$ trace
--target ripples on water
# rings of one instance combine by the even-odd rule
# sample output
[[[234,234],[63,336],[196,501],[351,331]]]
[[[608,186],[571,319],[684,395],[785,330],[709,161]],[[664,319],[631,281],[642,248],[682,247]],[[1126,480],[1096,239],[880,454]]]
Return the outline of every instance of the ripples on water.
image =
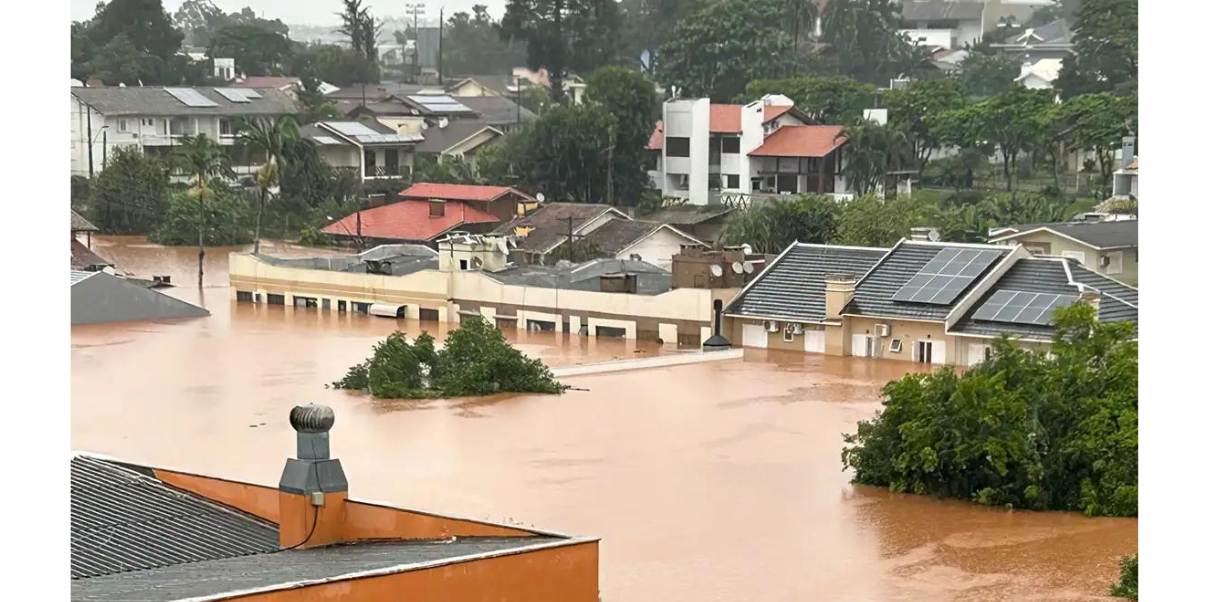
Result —
[[[353,495],[602,538],[601,577],[604,601],[992,600],[1088,600],[1102,596],[1116,576],[1116,557],[1137,551],[1137,520],[1087,519],[1076,514],[1015,512],[849,485],[838,458],[843,434],[877,410],[880,387],[910,368],[910,364],[774,352],[748,352],[746,360],[567,378],[578,389],[561,396],[505,395],[453,400],[385,401],[323,388],[397,326],[414,336],[426,329],[443,338],[447,326],[292,308],[233,304],[226,289],[225,251],[208,250],[206,304],[214,316],[180,323],[76,326],[72,330],[72,446],[122,458],[273,484],[294,444],[286,413],[297,402],[327,403],[338,412],[332,448],[343,460]],[[676,352],[648,343],[513,331],[510,335],[525,352],[557,366]],[[141,277],[168,272],[179,286],[169,293],[196,302],[196,250],[145,246],[134,240],[99,237],[101,251]],[[315,252],[276,245],[265,252],[297,255]]]

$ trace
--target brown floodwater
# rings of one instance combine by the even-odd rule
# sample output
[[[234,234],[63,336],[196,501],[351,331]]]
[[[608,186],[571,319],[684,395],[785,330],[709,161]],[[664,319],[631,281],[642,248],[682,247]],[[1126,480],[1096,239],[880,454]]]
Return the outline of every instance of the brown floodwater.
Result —
[[[1121,555],[1137,552],[1137,522],[1131,519],[1089,519],[1076,514],[1010,511],[850,485],[839,458],[843,435],[877,410],[880,386],[912,367],[899,362],[751,351],[741,360],[567,378],[577,389],[560,396],[504,395],[485,398],[413,402],[382,401],[324,388],[396,326],[394,320],[300,309],[235,304],[229,300],[224,262],[213,261],[201,299],[214,316],[185,322],[75,326],[72,330],[72,447],[139,461],[274,485],[294,444],[286,413],[296,403],[325,403],[337,410],[332,449],[344,464],[354,496],[601,538],[601,586],[604,601],[865,600],[1084,600],[1104,598]],[[555,366],[675,352],[649,343],[513,332],[521,348]],[[168,274],[183,285],[195,277],[196,250],[149,247],[136,239],[103,237],[99,250],[135,275]],[[277,244],[265,250],[278,254],[310,254],[314,251]],[[169,293],[197,302],[197,287],[180,286]],[[422,324],[403,320],[404,330],[418,335]]]

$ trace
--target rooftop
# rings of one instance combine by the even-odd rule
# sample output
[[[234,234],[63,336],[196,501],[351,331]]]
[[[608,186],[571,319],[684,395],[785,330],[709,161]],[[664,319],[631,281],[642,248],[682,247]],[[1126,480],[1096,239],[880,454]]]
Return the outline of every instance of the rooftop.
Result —
[[[577,233],[585,225],[606,213],[614,213],[617,219],[631,219],[627,216],[606,204],[552,202],[540,205],[538,209],[522,217],[517,218],[495,229],[492,233],[502,235],[515,235],[518,228],[533,228],[527,235],[519,237],[517,243],[517,249],[534,253],[546,253],[566,241],[568,233],[568,219],[570,219],[570,228]]]
[[[430,216],[430,202],[415,200],[404,200],[399,202],[364,210],[345,217],[325,227],[322,231],[329,235],[399,241],[431,241],[446,232],[464,224],[498,223],[498,218],[467,203],[455,201],[446,204],[443,216]],[[360,229],[358,229],[358,215],[360,215]]]
[[[71,232],[92,231],[100,231],[97,227],[74,211],[73,209],[71,212]]]
[[[270,88],[283,89],[295,86],[301,85],[301,78],[293,76],[249,76],[245,78],[231,83],[231,87],[250,88]]]
[[[453,96],[454,99],[477,113],[482,120],[491,125],[512,125],[517,122],[518,112],[518,106],[512,99],[501,96],[487,96],[475,97]],[[536,114],[523,107],[519,107],[520,121],[525,122],[536,119]]]
[[[494,133],[493,137],[503,134],[482,119],[459,119],[451,121],[444,127],[429,127],[422,132],[423,140],[416,147],[416,153],[439,154],[445,152],[478,133],[486,130]]]
[[[433,183],[422,182],[414,184],[400,193],[400,197],[416,199],[432,199],[487,202],[493,201],[510,193],[529,199],[527,195],[513,188],[505,186],[495,186]]]
[[[943,321],[955,305],[961,301],[970,289],[980,282],[1013,250],[1009,247],[986,245],[951,243],[933,243],[904,240],[889,251],[857,284],[853,298],[844,310],[845,314],[937,321]],[[957,251],[986,251],[992,253],[991,263],[984,268],[963,287],[957,289],[956,297],[946,303],[932,303],[895,300],[896,295],[934,258],[947,248]]]
[[[700,241],[682,232],[667,224],[653,221],[613,219],[584,236],[583,241],[595,247],[600,251],[609,255],[616,255],[647,238],[662,229],[667,229],[684,239],[684,244],[705,244]]]
[[[1008,241],[1041,231],[1048,231],[1080,242],[1096,249],[1105,249],[1138,247],[1138,219],[1094,222],[1076,222],[1036,224],[1013,226],[1003,234],[994,238],[990,242]]]
[[[273,115],[298,113],[299,109],[297,104],[288,93],[275,89],[264,89],[253,91],[246,88],[199,87],[189,88],[155,87],[127,87],[71,88],[72,95],[104,115],[142,115],[165,116],[190,115]],[[230,94],[231,90],[250,91],[255,97],[239,94]]]
[[[642,217],[642,219],[676,225],[694,225],[730,214],[736,209],[721,204],[713,205],[692,205],[688,203],[659,209]]]
[[[393,275],[403,275],[427,269],[437,269],[439,264],[437,252],[428,246],[416,244],[383,244],[358,254],[300,258],[281,258],[258,254],[259,259],[272,265],[304,269],[323,270],[353,273],[366,273],[371,271]]]
[[[878,248],[849,247],[796,243],[790,247],[770,265],[761,272],[724,310],[728,315],[821,322],[825,317],[825,278],[834,274],[848,274],[858,279],[865,275],[889,250]]]
[[[335,137],[354,141],[362,145],[389,144],[413,144],[424,140],[421,134],[398,134],[394,129],[372,120],[366,121],[326,121],[318,122],[319,129],[335,135]],[[325,142],[316,138],[321,143]]]
[[[631,274],[637,276],[637,295],[655,295],[671,290],[671,273],[652,264],[640,261],[603,258],[581,263],[551,266],[531,265],[514,265],[492,272],[483,272],[488,276],[505,284],[543,288],[552,288],[591,291],[599,291],[601,276],[624,274]]]
[[[71,242],[71,266],[72,270],[80,270],[89,271],[103,267],[114,265],[112,261],[106,259],[90,249],[82,243],[73,238]]]
[[[780,157],[808,157],[815,158],[824,157],[846,142],[847,138],[842,136],[843,126],[823,125],[787,125],[779,128],[765,139],[762,145],[749,153],[750,156]]]
[[[902,5],[902,19],[907,22],[930,21],[978,21],[982,20],[983,6],[982,2],[956,2],[948,0],[903,0]]]

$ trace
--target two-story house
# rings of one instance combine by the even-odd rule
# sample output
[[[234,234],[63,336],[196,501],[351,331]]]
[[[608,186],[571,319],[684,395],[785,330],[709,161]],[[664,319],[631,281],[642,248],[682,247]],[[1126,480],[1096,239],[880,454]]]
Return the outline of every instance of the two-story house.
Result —
[[[253,173],[263,162],[263,158],[245,152],[235,143],[238,124],[243,119],[299,113],[298,105],[288,93],[275,89],[192,87],[71,87],[71,169],[73,175],[90,176],[103,170],[109,153],[118,146],[136,146],[149,156],[167,156],[179,145],[181,136],[203,134],[232,149],[232,162],[237,174]]]
[[[666,196],[683,198],[693,205],[710,204],[730,195],[819,193],[845,198],[851,195],[842,174],[842,127],[820,125],[793,106],[793,101],[783,96],[768,95],[746,105],[712,104],[708,98],[671,100],[663,104],[663,116],[647,145],[650,174],[654,185]]]

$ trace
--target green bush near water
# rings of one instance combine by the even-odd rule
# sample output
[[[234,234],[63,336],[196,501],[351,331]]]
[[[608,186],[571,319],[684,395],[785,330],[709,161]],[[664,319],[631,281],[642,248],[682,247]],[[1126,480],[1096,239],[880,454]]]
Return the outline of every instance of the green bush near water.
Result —
[[[1137,345],[1132,324],[1096,322],[1094,309],[1080,303],[1055,313],[1056,334],[1051,354],[1023,349],[1006,339],[995,342],[993,357],[961,374],[947,367],[930,374],[912,374],[884,386],[884,409],[871,420],[859,422],[856,433],[846,435],[841,461],[855,472],[854,483],[889,487],[892,491],[963,498],[986,504],[1038,510],[1079,510],[1090,516],[1138,516],[1138,376]]]
[[[1120,570],[1120,578],[1119,582],[1114,584],[1111,589],[1111,594],[1116,597],[1126,598],[1136,602],[1139,598],[1139,575],[1138,554],[1122,557],[1119,564]]]
[[[449,333],[442,349],[436,350],[434,338],[425,332],[410,343],[403,332],[395,332],[374,347],[374,352],[365,362],[351,367],[343,378],[331,384],[332,388],[364,391],[377,398],[400,399],[437,398],[484,395],[502,392],[516,392],[560,394],[568,388],[554,379],[549,369],[539,360],[528,358],[509,344],[500,331],[477,317],[463,320],[461,327]]]

